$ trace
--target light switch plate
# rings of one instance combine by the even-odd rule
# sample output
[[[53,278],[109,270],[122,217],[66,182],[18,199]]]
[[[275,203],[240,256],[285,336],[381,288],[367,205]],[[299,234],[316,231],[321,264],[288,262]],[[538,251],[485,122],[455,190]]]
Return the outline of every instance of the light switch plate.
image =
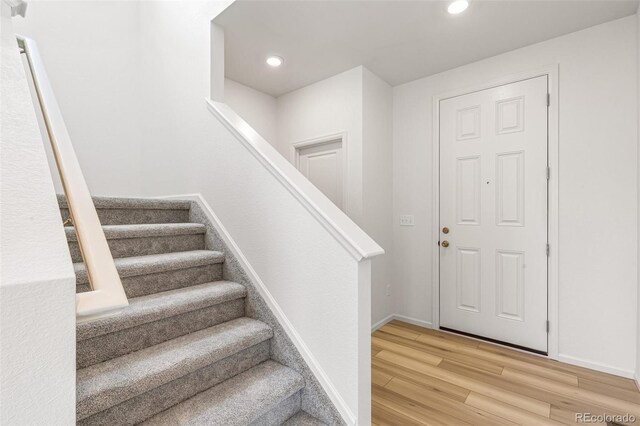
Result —
[[[400,215],[400,226],[414,226],[414,216],[412,215]]]

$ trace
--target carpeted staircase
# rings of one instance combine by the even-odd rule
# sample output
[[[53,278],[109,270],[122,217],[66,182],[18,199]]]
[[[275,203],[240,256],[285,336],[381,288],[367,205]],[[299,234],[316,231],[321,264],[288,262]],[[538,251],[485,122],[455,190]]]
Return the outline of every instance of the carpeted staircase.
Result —
[[[191,201],[95,198],[94,202],[130,304],[128,308],[107,318],[77,324],[77,422],[81,425],[225,425],[320,425],[324,424],[303,410],[302,395],[311,379],[306,375],[273,360],[272,350],[273,327],[261,321],[245,316],[247,289],[244,285],[223,279],[226,253],[205,249],[208,227],[201,223],[191,223]],[[65,230],[76,273],[77,293],[89,290],[88,281],[73,226],[66,226]],[[63,221],[69,219],[66,204],[61,196],[60,204]]]

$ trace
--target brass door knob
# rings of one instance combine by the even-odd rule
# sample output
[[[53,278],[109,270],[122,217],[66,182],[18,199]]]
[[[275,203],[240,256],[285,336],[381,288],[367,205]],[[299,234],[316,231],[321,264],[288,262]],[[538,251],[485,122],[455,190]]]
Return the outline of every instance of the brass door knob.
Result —
[[[448,234],[449,232],[449,228],[447,227],[443,227],[442,231],[444,234]]]
[[[441,246],[445,248],[447,248],[449,246],[449,242],[446,240],[445,240],[441,242]]]

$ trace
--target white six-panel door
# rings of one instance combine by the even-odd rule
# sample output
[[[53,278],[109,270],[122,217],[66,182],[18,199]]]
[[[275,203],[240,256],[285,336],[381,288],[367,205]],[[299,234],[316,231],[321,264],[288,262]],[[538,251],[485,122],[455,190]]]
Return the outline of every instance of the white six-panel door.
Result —
[[[297,150],[297,167],[308,180],[310,181],[332,201],[337,206],[343,210],[343,190],[343,149],[341,140],[334,140],[302,147]]]
[[[547,352],[547,131],[547,76],[542,76],[440,101],[440,286],[440,326],[540,351]]]

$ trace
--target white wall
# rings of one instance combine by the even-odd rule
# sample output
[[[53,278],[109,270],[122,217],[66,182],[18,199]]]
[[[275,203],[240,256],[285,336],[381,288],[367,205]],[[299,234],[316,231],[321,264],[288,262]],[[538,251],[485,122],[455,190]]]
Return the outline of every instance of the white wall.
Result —
[[[392,297],[387,295],[387,285],[392,285],[393,267],[392,207],[392,87],[364,67],[360,66],[313,84],[286,94],[277,98],[278,136],[274,144],[281,154],[294,163],[292,144],[335,134],[345,133],[347,142],[347,200],[345,212],[384,248],[386,254],[372,260],[372,322],[376,323],[392,313]]]
[[[67,245],[52,181],[27,82],[12,26],[9,7],[1,1],[2,19],[0,26],[2,33],[0,72],[1,76],[0,93],[1,105],[0,172],[0,322],[2,329],[0,336],[0,423],[8,425],[69,425],[75,423],[75,277]]]
[[[140,121],[139,22],[139,2],[105,1],[80,2],[76,1],[29,1],[26,19],[14,20],[16,32],[35,40],[38,45],[52,85],[89,187],[94,195],[138,195],[142,188],[142,171],[139,166],[143,154],[140,140],[146,136],[141,132]]]
[[[348,168],[346,178],[347,190],[347,201],[345,211],[356,223],[361,224],[363,209],[363,173],[362,169],[363,151],[363,120],[362,116],[363,76],[362,67],[358,67],[289,93],[277,98],[278,136],[274,145],[282,155],[293,163],[291,144],[303,141],[346,132]]]
[[[416,227],[400,227],[394,224],[395,279],[404,285],[395,293],[398,313],[426,322],[432,322],[432,255],[437,239],[432,230],[432,99],[435,94],[472,86],[516,73],[535,70],[550,64],[559,64],[560,168],[560,248],[560,290],[559,349],[562,360],[579,363],[629,376],[633,374],[635,362],[637,297],[637,199],[637,155],[638,135],[636,55],[636,18],[632,16],[587,29],[399,86],[394,88],[394,219],[401,214],[415,214]]]
[[[392,143],[393,139],[392,124],[392,108],[393,94],[391,86],[363,66],[363,209],[362,228],[385,249],[385,254],[372,260],[372,324],[377,323],[393,313],[393,291],[402,284],[394,280],[393,260],[392,193]],[[391,287],[387,296],[387,285]]]
[[[202,125],[206,112],[205,99],[210,94],[210,38],[211,20],[233,1],[197,1],[184,1],[166,2],[162,1],[140,2],[140,45],[145,47],[140,51],[141,73],[145,78],[142,88],[143,130],[145,136],[142,141],[142,162],[137,166],[144,171],[143,186],[139,195],[161,195],[191,192],[193,187],[202,178],[192,171],[191,162],[199,147],[212,143]],[[176,145],[182,149],[175,151]]]
[[[224,102],[228,105],[245,120],[263,137],[272,144],[276,143],[277,137],[277,107],[276,98],[229,79],[225,79],[224,86]]]

